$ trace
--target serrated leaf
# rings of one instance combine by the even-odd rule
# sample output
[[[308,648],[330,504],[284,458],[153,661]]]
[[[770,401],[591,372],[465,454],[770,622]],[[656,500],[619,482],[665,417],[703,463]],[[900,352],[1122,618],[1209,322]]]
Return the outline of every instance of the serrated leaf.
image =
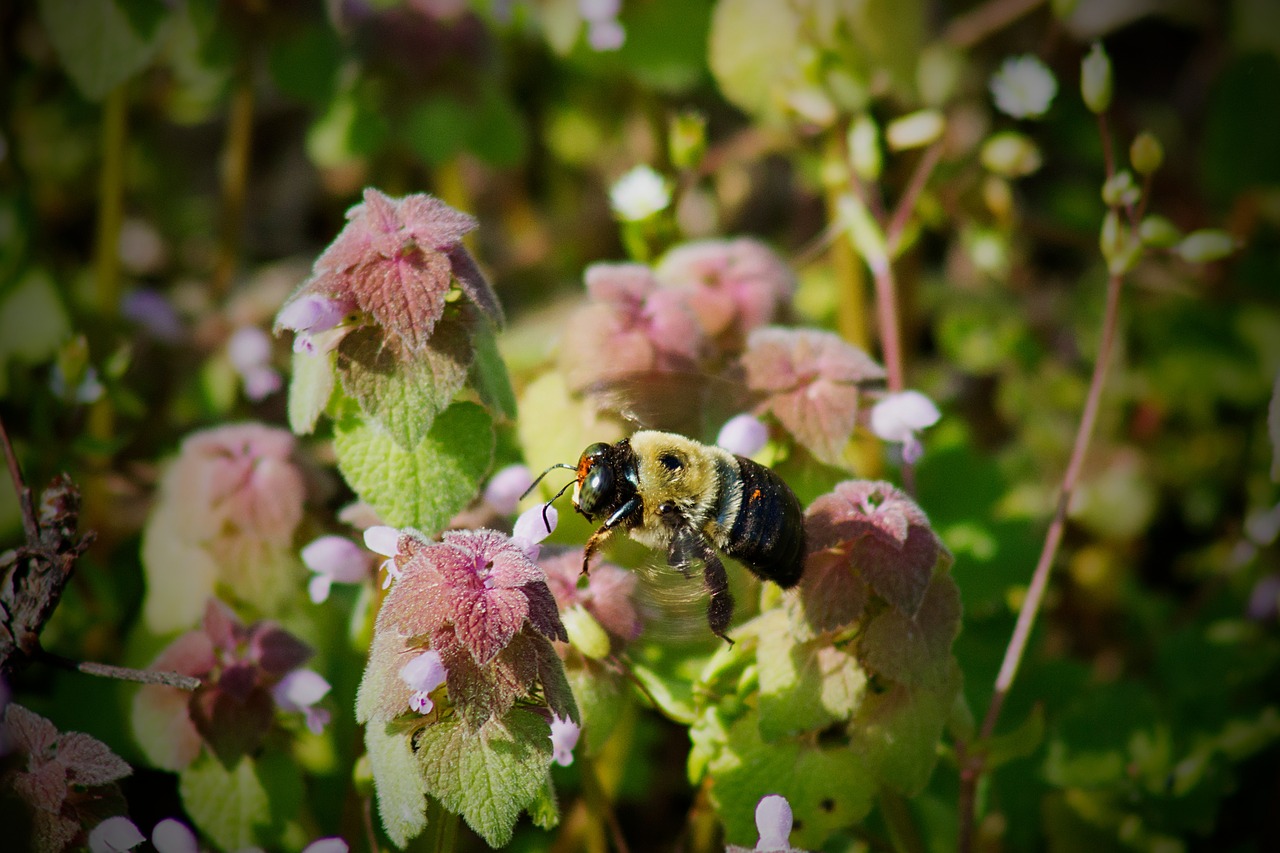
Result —
[[[368,326],[353,331],[344,338],[337,351],[337,367],[344,391],[359,403],[362,410],[385,429],[404,450],[413,450],[423,438],[435,417],[449,405],[454,395],[464,384],[473,355],[469,322],[460,310],[450,310],[437,323],[431,337],[419,351],[411,351],[398,336],[388,334],[378,327]]]
[[[554,786],[550,774],[548,774],[533,804],[528,810],[534,825],[545,830],[549,830],[557,826],[560,820],[560,812]]]
[[[867,677],[855,658],[841,650],[821,641],[795,642],[789,628],[787,613],[779,609],[766,612],[760,618],[760,634],[769,641],[760,643],[757,652],[760,692],[759,714],[762,739],[770,742],[792,735],[820,730],[834,723],[849,719],[856,709],[865,689]]]
[[[372,723],[366,727],[365,742],[376,792],[379,815],[384,829],[393,843],[402,848],[426,828],[426,788],[411,746],[410,734],[382,723]]]
[[[510,840],[515,823],[522,811],[535,805],[551,763],[552,753],[549,725],[541,716],[515,708],[502,718],[489,720],[478,732],[472,732],[456,717],[423,728],[417,735],[416,754],[428,794],[437,798],[447,810],[461,815],[472,828],[493,847],[500,847]]]
[[[167,11],[164,3],[121,3],[114,0],[39,0],[40,18],[63,66],[81,93],[91,100],[97,101],[148,63],[159,46],[162,17]]]
[[[66,768],[68,781],[74,784],[92,786],[107,784],[129,775],[132,771],[131,767],[104,743],[89,735],[78,732],[69,732],[60,739],[57,750],[57,761]]]
[[[476,328],[471,341],[475,348],[475,357],[472,365],[470,382],[495,419],[516,420],[518,409],[514,390],[505,364],[498,349],[496,338],[488,328]]]
[[[302,799],[302,785],[299,768],[291,759],[280,757],[256,762],[248,757],[243,757],[235,767],[228,769],[206,753],[179,774],[179,791],[185,808],[199,829],[223,849],[236,850],[253,846],[275,848],[283,822],[294,817]]]
[[[712,17],[709,41],[709,63],[719,88],[730,101],[750,113],[767,117],[778,116],[785,94],[783,87],[793,81],[795,60],[801,42],[801,17],[792,5],[771,0],[719,0]]]
[[[491,419],[481,406],[466,402],[454,404],[437,417],[428,433],[412,451],[403,450],[390,435],[355,417],[347,416],[337,425],[335,443],[339,468],[346,480],[385,523],[399,527],[415,527],[425,532],[437,532],[476,495],[492,460],[494,441]]]
[[[960,596],[958,588],[949,575],[937,575],[931,582],[917,613],[912,617],[894,607],[883,611],[871,622],[859,644],[862,659],[874,671],[890,679],[912,685],[936,686],[945,680],[949,667],[950,647],[960,628]]]
[[[816,850],[833,830],[855,824],[871,810],[877,783],[860,756],[850,749],[822,749],[801,741],[767,743],[760,738],[758,717],[754,713],[745,715],[733,724],[721,751],[708,765],[715,782],[712,792],[725,827],[726,840],[732,844],[751,845],[756,837],[754,818],[756,804],[766,794],[780,794],[789,801],[796,823],[789,842],[795,847]]]
[[[333,357],[332,353],[314,354],[303,352],[293,352],[291,376],[288,392],[288,418],[291,431],[298,435],[311,434],[320,415],[325,409],[332,395],[336,383],[334,374]]]
[[[951,660],[944,683],[934,689],[912,688],[898,683],[883,692],[867,695],[850,725],[851,745],[879,782],[907,796],[917,794],[928,781],[937,760],[937,746],[962,680],[958,666]]]

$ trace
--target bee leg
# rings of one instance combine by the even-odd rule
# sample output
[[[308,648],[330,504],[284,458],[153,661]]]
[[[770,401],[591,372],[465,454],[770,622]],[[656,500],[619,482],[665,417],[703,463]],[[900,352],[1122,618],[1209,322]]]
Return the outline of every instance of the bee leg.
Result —
[[[679,572],[686,579],[691,578],[691,565],[700,555],[700,549],[697,548],[696,535],[692,534],[686,530],[682,529],[676,532],[672,539],[668,548],[668,564]]]
[[[584,548],[583,568],[581,573],[589,575],[589,562],[594,553],[609,537],[616,527],[625,523],[636,512],[642,508],[642,503],[638,497],[633,497],[607,518],[605,522],[589,539]]]
[[[707,612],[708,623],[713,633],[730,644],[734,642],[726,634],[734,609],[734,601],[728,589],[728,578],[726,570],[717,555],[708,547],[702,554],[704,565],[703,581],[710,596]]]

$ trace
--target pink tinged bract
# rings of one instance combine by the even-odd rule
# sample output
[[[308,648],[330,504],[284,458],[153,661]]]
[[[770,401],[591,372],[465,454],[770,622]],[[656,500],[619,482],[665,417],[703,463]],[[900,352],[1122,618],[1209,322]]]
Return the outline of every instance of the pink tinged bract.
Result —
[[[570,766],[573,761],[573,751],[578,741],[581,727],[570,720],[553,716],[550,726],[551,730],[550,737],[553,747],[553,761],[560,766]]]
[[[132,849],[145,841],[145,837],[133,822],[121,815],[108,818],[100,823],[89,833],[88,842],[91,853],[119,853]]]

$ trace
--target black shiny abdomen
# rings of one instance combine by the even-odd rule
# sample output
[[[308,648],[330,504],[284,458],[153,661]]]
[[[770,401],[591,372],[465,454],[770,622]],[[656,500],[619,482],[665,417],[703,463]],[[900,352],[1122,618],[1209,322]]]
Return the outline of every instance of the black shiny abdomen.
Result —
[[[786,588],[794,586],[802,575],[806,548],[802,508],[796,496],[781,478],[770,469],[742,456],[736,456],[742,488],[741,505],[725,542],[719,544],[723,552],[738,560],[756,575]]]

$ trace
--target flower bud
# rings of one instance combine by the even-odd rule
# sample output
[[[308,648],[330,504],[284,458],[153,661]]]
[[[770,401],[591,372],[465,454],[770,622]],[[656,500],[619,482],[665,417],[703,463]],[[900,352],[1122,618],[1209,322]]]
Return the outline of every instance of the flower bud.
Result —
[[[1104,183],[1101,194],[1104,202],[1110,207],[1126,206],[1134,204],[1140,199],[1141,192],[1134,180],[1132,173],[1127,170],[1121,170],[1112,176]]]
[[[677,114],[671,123],[668,144],[671,161],[677,168],[688,169],[697,167],[705,153],[706,143],[706,116],[691,110]]]
[[[1141,252],[1141,244],[1132,238],[1131,230],[1122,221],[1118,211],[1113,208],[1106,214],[1100,234],[1100,249],[1107,262],[1109,272],[1115,275],[1126,273],[1136,264]]]
[[[1202,229],[1193,232],[1185,237],[1172,250],[1186,261],[1194,263],[1205,263],[1222,259],[1233,253],[1237,247],[1235,239],[1224,231],[1216,229]]]
[[[1101,113],[1107,110],[1111,101],[1112,93],[1112,74],[1110,60],[1100,42],[1095,42],[1090,51],[1082,61],[1081,68],[1081,90],[1083,99],[1088,109],[1095,113]]]
[[[1173,223],[1165,217],[1157,215],[1149,215],[1143,219],[1139,227],[1139,236],[1144,245],[1159,248],[1172,248],[1182,237],[1181,233]]]
[[[1130,147],[1130,160],[1135,171],[1144,176],[1151,174],[1159,169],[1163,160],[1163,148],[1156,136],[1148,131],[1143,131],[1136,136]]]
[[[945,130],[946,122],[942,112],[932,109],[926,109],[909,114],[893,121],[886,128],[886,141],[890,150],[899,151],[927,146],[939,138]]]
[[[1028,175],[1039,169],[1042,164],[1040,152],[1033,141],[1025,135],[1012,131],[1004,131],[994,135],[985,142],[980,153],[981,163],[990,171],[1009,178],[1016,178]]]
[[[863,113],[857,117],[851,126],[848,135],[849,158],[854,170],[858,177],[865,181],[877,181],[881,175],[883,163],[878,137],[878,128],[874,120],[870,115]]]
[[[997,175],[988,175],[982,184],[982,196],[985,204],[994,217],[1001,222],[1008,222],[1013,212],[1014,202],[1012,191],[1008,180]]]
[[[965,68],[963,55],[953,47],[940,44],[925,48],[920,54],[916,71],[916,80],[921,99],[925,105],[939,107],[947,103],[954,95],[959,86]]]
[[[596,619],[581,605],[574,605],[561,612],[561,620],[568,635],[570,644],[589,658],[599,660],[608,656],[610,649],[610,640],[608,634]]]

